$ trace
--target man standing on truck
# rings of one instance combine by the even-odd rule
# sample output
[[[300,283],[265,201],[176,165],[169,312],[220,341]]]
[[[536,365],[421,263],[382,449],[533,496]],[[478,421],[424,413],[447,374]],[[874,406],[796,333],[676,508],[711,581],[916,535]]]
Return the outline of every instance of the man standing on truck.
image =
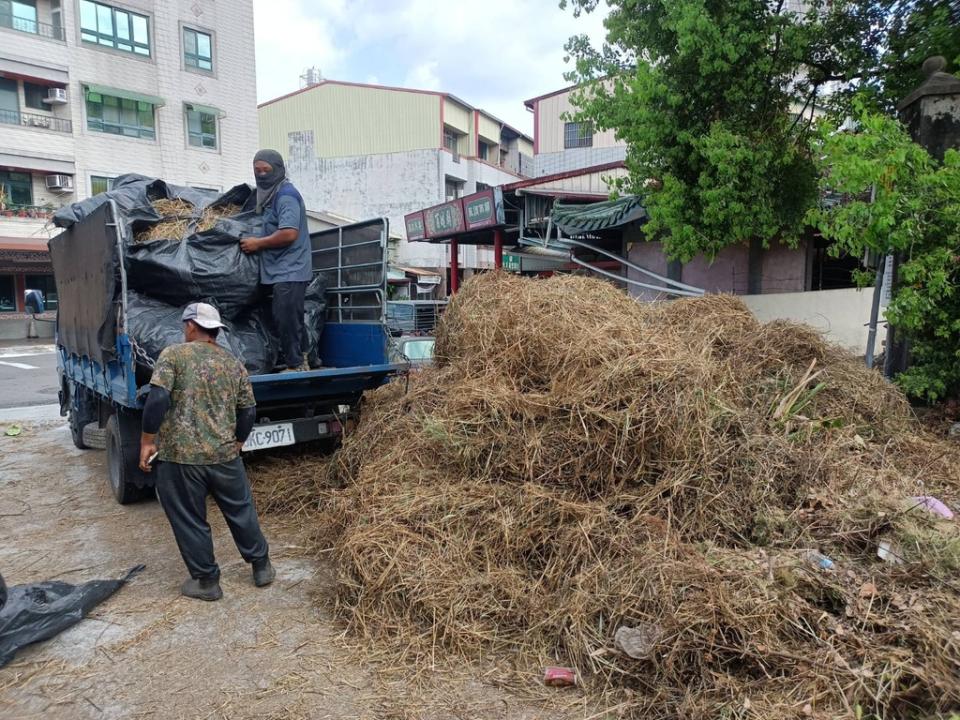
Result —
[[[159,501],[170,523],[181,554],[191,576],[180,588],[184,596],[211,601],[222,598],[210,527],[206,519],[206,497],[211,493],[222,513],[243,559],[252,564],[254,584],[260,587],[270,584],[275,576],[253,502],[251,490],[239,452],[255,422],[255,401],[250,381],[243,364],[215,342],[222,324],[217,309],[207,303],[192,303],[183,312],[185,343],[169,346],[161,352],[150,380],[151,389],[143,410],[140,469],[149,474],[156,458],[156,485]]]
[[[304,305],[305,292],[312,276],[311,249],[305,205],[301,195],[286,177],[283,158],[277,151],[265,149],[255,153],[254,170],[257,188],[256,213],[263,215],[263,236],[258,238],[241,238],[240,245],[244,253],[260,252],[260,282],[272,290],[272,311],[273,321],[280,340],[280,366],[286,371],[308,370]]]

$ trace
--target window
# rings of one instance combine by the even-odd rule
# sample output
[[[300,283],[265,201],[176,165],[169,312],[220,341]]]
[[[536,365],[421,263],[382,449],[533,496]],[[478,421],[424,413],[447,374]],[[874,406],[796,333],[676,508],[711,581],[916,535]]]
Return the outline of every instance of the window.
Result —
[[[0,188],[4,207],[8,209],[17,206],[28,206],[33,205],[32,180],[29,173],[24,173],[5,171],[0,171]]]
[[[0,275],[0,312],[16,312],[15,285],[15,281],[13,275]]]
[[[54,37],[60,39],[64,39],[64,34],[61,3],[61,0],[50,0],[50,4],[51,24]]]
[[[487,160],[489,153],[489,148],[488,144],[482,141],[478,141],[478,156],[480,159]]]
[[[147,102],[110,96],[88,91],[86,96],[87,118],[87,126],[90,130],[136,138],[155,139],[155,127],[154,106]]]
[[[455,180],[448,177],[445,181],[445,200],[448,201],[461,197],[461,193],[464,182]]]
[[[83,41],[149,57],[151,53],[147,17],[88,0],[80,0],[81,36]]]
[[[217,115],[190,108],[192,106],[187,106],[186,112],[188,136],[188,142],[190,146],[213,149],[217,149]]]
[[[490,189],[491,187],[490,185],[485,183],[480,182],[476,182],[476,192],[481,192],[481,191]]]
[[[46,86],[24,81],[24,88],[25,104],[28,108],[45,110],[49,109],[43,101],[47,97],[48,87]]]
[[[49,311],[57,309],[57,290],[53,274],[46,274],[42,275],[25,275],[25,285],[27,290],[38,290],[42,294],[44,302],[45,310]]]
[[[95,195],[112,190],[115,180],[115,178],[104,176],[91,176],[90,180],[91,188],[91,195]]]
[[[211,35],[185,27],[183,31],[184,57],[186,66],[203,70],[212,71],[212,40]]]
[[[456,134],[448,130],[445,130],[444,135],[444,147],[455,154],[458,152],[458,138]]]
[[[567,149],[585,147],[592,147],[593,130],[591,125],[587,123],[567,122],[564,127],[564,147]]]
[[[0,26],[25,32],[37,34],[39,30],[37,20],[37,13],[35,0],[0,0]]]

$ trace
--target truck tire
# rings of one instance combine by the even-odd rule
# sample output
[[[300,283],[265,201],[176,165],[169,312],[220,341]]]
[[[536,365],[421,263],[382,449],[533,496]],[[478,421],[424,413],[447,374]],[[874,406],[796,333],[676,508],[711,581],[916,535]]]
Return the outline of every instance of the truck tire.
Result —
[[[101,450],[106,449],[107,437],[105,428],[100,428],[98,422],[91,422],[83,426],[82,431],[82,442],[85,448],[91,448]]]
[[[152,494],[152,482],[139,468],[139,443],[131,440],[131,428],[134,423],[133,418],[127,417],[128,413],[119,410],[109,418],[106,428],[107,471],[110,489],[118,503],[122,505],[131,504]],[[136,423],[136,433],[139,434],[139,423]]]
[[[86,434],[86,428],[92,424],[97,425],[97,406],[92,394],[88,389],[78,384],[70,383],[63,386],[63,391],[69,393],[69,425],[73,442],[78,449],[87,449],[92,448],[105,449],[105,436],[101,434],[99,445],[97,441],[96,433]],[[88,437],[91,442],[87,441]]]

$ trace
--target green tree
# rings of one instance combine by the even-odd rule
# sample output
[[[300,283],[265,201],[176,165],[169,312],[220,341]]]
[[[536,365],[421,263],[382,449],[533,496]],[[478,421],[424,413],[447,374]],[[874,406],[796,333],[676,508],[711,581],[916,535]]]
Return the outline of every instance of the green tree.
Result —
[[[860,107],[858,132],[844,134],[825,122],[815,145],[822,173],[821,191],[842,194],[847,200],[833,208],[816,207],[806,219],[834,243],[833,251],[861,255],[868,250],[879,256],[901,252],[905,260],[900,269],[900,284],[887,310],[887,319],[910,339],[913,360],[910,368],[896,379],[906,392],[929,402],[960,394],[960,153],[950,150],[941,165],[909,137],[899,122],[888,117],[867,112]],[[873,277],[863,273],[858,279],[866,285]]]
[[[577,64],[569,79],[584,83],[574,98],[580,117],[602,130],[612,129],[627,145],[628,178],[619,189],[644,195],[650,219],[647,232],[662,238],[667,253],[684,261],[702,252],[712,256],[728,245],[759,239],[766,246],[773,238],[793,243],[803,228],[802,218],[817,199],[817,170],[809,149],[813,106],[838,83],[847,83],[863,68],[877,65],[885,9],[870,0],[810,0],[804,13],[793,12],[784,1],[769,3],[759,0],[611,0],[606,43],[597,50],[583,36],[570,39],[566,48]],[[599,0],[570,0],[575,14],[595,10]]]
[[[879,109],[890,114],[894,113],[899,102],[923,82],[922,63],[932,55],[943,55],[948,61],[948,72],[960,72],[960,2],[956,0],[884,0],[885,25],[881,43],[883,50],[878,68],[866,74],[864,84],[871,92]]]

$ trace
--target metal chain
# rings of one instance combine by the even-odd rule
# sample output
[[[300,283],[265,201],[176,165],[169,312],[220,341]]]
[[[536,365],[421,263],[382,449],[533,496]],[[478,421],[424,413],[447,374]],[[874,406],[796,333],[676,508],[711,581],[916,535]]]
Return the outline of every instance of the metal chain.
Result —
[[[135,358],[148,368],[152,370],[155,368],[155,364],[153,360],[139,344],[131,337],[130,340],[131,346],[133,350]]]

